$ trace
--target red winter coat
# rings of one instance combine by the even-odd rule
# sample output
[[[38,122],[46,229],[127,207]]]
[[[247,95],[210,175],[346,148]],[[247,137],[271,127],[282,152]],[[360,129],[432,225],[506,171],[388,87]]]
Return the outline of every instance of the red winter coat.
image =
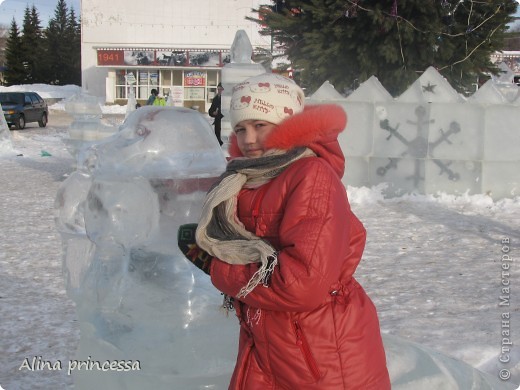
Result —
[[[269,183],[253,190],[243,189],[238,198],[238,216],[247,229],[270,242],[279,251],[278,264],[273,273],[268,287],[258,286],[244,298],[235,301],[235,307],[240,323],[240,333],[238,357],[229,388],[235,390],[257,390],[279,389],[290,390],[391,389],[376,310],[369,297],[353,277],[364,248],[366,232],[362,224],[351,211],[345,189],[341,182],[345,161],[337,139],[338,134],[345,127],[346,117],[341,107],[332,105],[307,107],[303,112],[284,121],[268,137],[265,146],[287,150],[296,146],[309,146],[318,156],[298,160]],[[233,297],[245,286],[258,268],[258,264],[242,265],[231,265],[215,259],[211,266],[212,283],[222,292]],[[232,156],[241,155],[234,139],[230,151]]]

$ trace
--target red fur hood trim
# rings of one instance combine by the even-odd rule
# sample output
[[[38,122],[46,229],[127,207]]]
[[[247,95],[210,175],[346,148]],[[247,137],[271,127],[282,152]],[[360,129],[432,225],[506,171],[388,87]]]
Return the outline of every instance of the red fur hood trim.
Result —
[[[265,146],[270,149],[276,148],[277,149],[287,150],[297,147],[304,146],[308,147],[312,150],[320,157],[326,159],[329,164],[333,167],[340,177],[343,177],[345,160],[341,149],[337,140],[338,134],[345,129],[347,122],[347,117],[345,112],[339,105],[311,105],[305,107],[304,111],[285,120],[279,124],[266,140]],[[234,132],[231,137],[231,143],[229,149],[230,157],[238,157],[242,156],[237,144]]]

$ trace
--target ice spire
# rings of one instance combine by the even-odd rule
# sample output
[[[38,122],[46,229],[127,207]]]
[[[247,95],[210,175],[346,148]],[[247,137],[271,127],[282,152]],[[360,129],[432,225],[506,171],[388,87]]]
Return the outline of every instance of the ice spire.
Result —
[[[252,59],[253,49],[251,43],[247,34],[244,30],[237,30],[234,40],[231,47],[231,63],[237,63],[252,64]]]

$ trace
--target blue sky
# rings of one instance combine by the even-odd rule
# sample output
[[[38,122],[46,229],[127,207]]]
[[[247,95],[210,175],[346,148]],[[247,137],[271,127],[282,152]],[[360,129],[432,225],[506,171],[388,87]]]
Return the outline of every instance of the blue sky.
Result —
[[[48,23],[49,18],[53,16],[58,0],[0,0],[0,24],[9,26],[14,16],[18,26],[21,26],[23,19],[26,6],[32,7],[33,3],[39,13],[40,19],[42,22],[42,27],[46,27]],[[80,0],[66,0],[68,7],[73,7],[77,16],[80,12]]]

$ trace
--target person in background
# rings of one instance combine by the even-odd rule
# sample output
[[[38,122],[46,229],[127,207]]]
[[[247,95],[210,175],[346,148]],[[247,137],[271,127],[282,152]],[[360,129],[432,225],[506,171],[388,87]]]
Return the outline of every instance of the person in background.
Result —
[[[166,105],[166,101],[164,97],[162,95],[158,94],[157,95],[153,103],[154,106],[164,106]]]
[[[146,103],[146,105],[153,105],[156,98],[158,94],[158,93],[157,89],[153,89],[152,88],[151,93]]]
[[[345,128],[347,120],[344,110],[336,105],[304,106],[304,92],[292,80],[273,74],[263,74],[246,80],[233,88],[230,110],[230,120],[233,131],[229,151],[232,158],[223,174],[208,192],[198,224],[181,225],[178,234],[178,245],[187,258],[210,276],[215,287],[225,294],[224,307],[235,309],[240,325],[238,357],[229,388],[233,390],[294,389],[332,390],[349,389],[390,390],[390,382],[376,308],[362,287],[353,276],[362,256],[367,234],[362,224],[351,210],[342,178],[345,167],[345,159],[338,141],[338,134]]]
[[[214,119],[213,126],[214,124],[215,134],[217,139],[220,145],[224,144],[221,138],[221,120],[223,116],[221,112],[221,95],[224,89],[220,82],[217,86],[217,93],[213,99],[212,98],[212,103],[207,113]]]

